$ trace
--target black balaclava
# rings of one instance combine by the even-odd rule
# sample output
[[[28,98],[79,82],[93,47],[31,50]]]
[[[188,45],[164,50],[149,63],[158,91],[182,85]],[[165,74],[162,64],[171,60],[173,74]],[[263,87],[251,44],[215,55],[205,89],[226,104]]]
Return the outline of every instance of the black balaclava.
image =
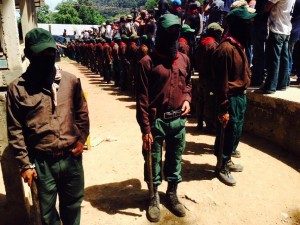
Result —
[[[228,25],[229,25],[229,34],[239,41],[244,47],[250,46],[249,45],[251,41],[251,23],[249,20],[245,20],[242,19],[238,20],[230,21]]]
[[[41,82],[42,86],[49,87],[53,84],[55,77],[55,66],[54,68],[55,60],[55,55],[49,55],[45,56],[43,55],[39,56],[29,57],[30,62],[29,69],[32,80],[34,82],[38,84]]]
[[[177,54],[178,48],[178,39],[180,34],[180,30],[175,28],[173,32],[169,32],[158,24],[157,27],[156,37],[155,42],[155,49],[160,53],[170,58],[171,59],[175,59]]]

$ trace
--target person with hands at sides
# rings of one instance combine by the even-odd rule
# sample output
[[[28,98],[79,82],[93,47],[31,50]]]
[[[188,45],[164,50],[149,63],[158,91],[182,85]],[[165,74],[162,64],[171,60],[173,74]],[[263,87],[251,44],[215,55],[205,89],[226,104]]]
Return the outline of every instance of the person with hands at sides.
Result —
[[[137,107],[136,116],[142,133],[143,147],[143,154],[145,162],[144,171],[144,177],[150,191],[149,178],[147,172],[146,156],[151,144],[152,168],[154,196],[151,197],[147,213],[148,219],[152,222],[158,222],[160,219],[160,203],[158,191],[158,187],[162,182],[162,149],[163,143],[165,140],[166,148],[165,160],[163,170],[165,179],[168,183],[168,187],[166,193],[166,201],[171,211],[177,216],[182,217],[186,215],[184,205],[179,202],[177,195],[177,185],[182,181],[181,170],[182,154],[186,146],[185,135],[185,124],[187,116],[190,111],[191,93],[191,69],[189,57],[178,51],[178,42],[181,26],[177,16],[172,14],[165,14],[158,19],[155,47],[153,52],[145,56],[138,62],[137,91]]]
[[[60,225],[61,221],[65,225],[80,225],[81,206],[84,190],[84,175],[82,163],[83,146],[89,134],[89,120],[87,103],[82,90],[80,80],[72,74],[56,69],[55,60],[56,44],[50,32],[40,28],[34,28],[25,35],[25,56],[29,59],[30,63],[25,73],[8,85],[7,96],[7,117],[9,144],[19,162],[21,175],[30,187],[34,179],[37,187],[43,225]],[[59,214],[56,208],[57,194],[59,198]]]
[[[236,151],[242,132],[247,101],[246,96],[246,90],[250,84],[250,71],[245,51],[245,47],[249,40],[250,36],[250,28],[252,20],[256,14],[253,10],[249,10],[245,5],[231,10],[228,14],[226,18],[228,26],[228,31],[213,54],[212,59],[212,71],[214,82],[217,106],[217,113],[219,122],[217,125],[217,133],[214,148],[216,157],[221,154],[220,150],[223,149],[222,157],[217,158],[223,161],[216,164],[221,166],[216,168],[216,174],[220,181],[230,186],[236,185],[236,182],[230,172],[243,172],[243,166],[233,163],[231,159],[232,156]],[[224,129],[224,137],[221,136],[222,130],[222,125]],[[219,145],[223,142],[223,146]]]

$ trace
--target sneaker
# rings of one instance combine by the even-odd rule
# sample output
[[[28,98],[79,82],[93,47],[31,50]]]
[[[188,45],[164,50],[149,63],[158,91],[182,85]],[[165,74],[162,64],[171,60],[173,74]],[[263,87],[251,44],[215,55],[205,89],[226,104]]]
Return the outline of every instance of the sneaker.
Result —
[[[228,169],[232,172],[242,172],[243,170],[243,166],[239,164],[235,164],[231,161],[233,160],[230,160],[226,162],[226,165]]]
[[[171,210],[176,216],[183,217],[186,215],[185,209],[182,203],[179,202],[176,192],[167,192],[166,195],[166,201]]]
[[[228,169],[225,167],[223,168],[219,169],[221,170],[216,170],[216,175],[219,180],[223,183],[229,186],[234,186],[236,185],[236,181],[235,180]]]
[[[241,154],[240,151],[236,150],[236,151],[232,153],[231,157],[240,158],[241,158]]]
[[[148,218],[150,222],[157,222],[159,221],[161,217],[160,210],[160,201],[158,192],[155,192],[153,197],[151,198],[147,211],[147,218]]]

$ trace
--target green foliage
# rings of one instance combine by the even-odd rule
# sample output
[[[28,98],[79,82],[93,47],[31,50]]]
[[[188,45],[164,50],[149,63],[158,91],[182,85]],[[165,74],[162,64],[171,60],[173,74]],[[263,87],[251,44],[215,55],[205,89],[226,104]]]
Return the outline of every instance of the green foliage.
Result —
[[[79,15],[75,8],[74,8],[72,3],[66,2],[62,2],[64,3],[60,3],[56,8],[57,11],[58,9],[58,12],[53,14],[53,16],[55,20],[56,23],[63,24],[82,24],[82,20],[83,19],[79,18]]]
[[[82,23],[85,24],[102,24],[100,23],[104,22],[104,18],[100,15],[96,8],[92,7],[85,6],[81,6],[78,13],[79,13],[79,17],[82,19]]]
[[[158,4],[159,0],[147,0],[146,5],[145,3],[145,8],[148,9],[152,9],[158,7]]]
[[[51,14],[49,5],[44,5],[46,6],[39,7],[37,10],[37,22],[40,23],[47,23],[49,24],[55,22],[53,17],[52,16],[52,12]]]

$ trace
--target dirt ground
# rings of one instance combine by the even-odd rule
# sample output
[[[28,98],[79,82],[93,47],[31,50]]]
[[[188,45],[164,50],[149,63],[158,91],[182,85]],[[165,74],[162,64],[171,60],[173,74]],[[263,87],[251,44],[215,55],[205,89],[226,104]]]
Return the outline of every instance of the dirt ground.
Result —
[[[244,133],[239,149],[242,155],[241,159],[234,159],[234,163],[241,163],[244,167],[244,172],[232,174],[237,181],[236,187],[229,187],[221,183],[214,175],[214,168],[216,161],[212,150],[215,137],[202,134],[196,131],[196,119],[190,118],[187,123],[187,146],[183,156],[183,182],[179,185],[178,192],[181,201],[187,209],[187,215],[183,218],[179,218],[172,214],[164,205],[164,195],[167,186],[165,181],[159,188],[161,203],[162,220],[156,224],[169,225],[224,225],[251,225],[300,224],[300,158],[283,151],[268,141]],[[127,94],[110,84],[106,84],[100,77],[75,62],[64,59],[60,64],[61,68],[72,73],[81,78],[83,88],[87,94],[91,124],[91,150],[84,151],[85,187],[85,197],[82,206],[82,225],[143,225],[150,224],[146,217],[146,210],[148,193],[143,177],[143,158],[141,152],[141,134],[135,118],[135,101]],[[2,181],[0,184],[0,206],[5,204],[5,192]],[[107,141],[107,136],[117,141]]]

